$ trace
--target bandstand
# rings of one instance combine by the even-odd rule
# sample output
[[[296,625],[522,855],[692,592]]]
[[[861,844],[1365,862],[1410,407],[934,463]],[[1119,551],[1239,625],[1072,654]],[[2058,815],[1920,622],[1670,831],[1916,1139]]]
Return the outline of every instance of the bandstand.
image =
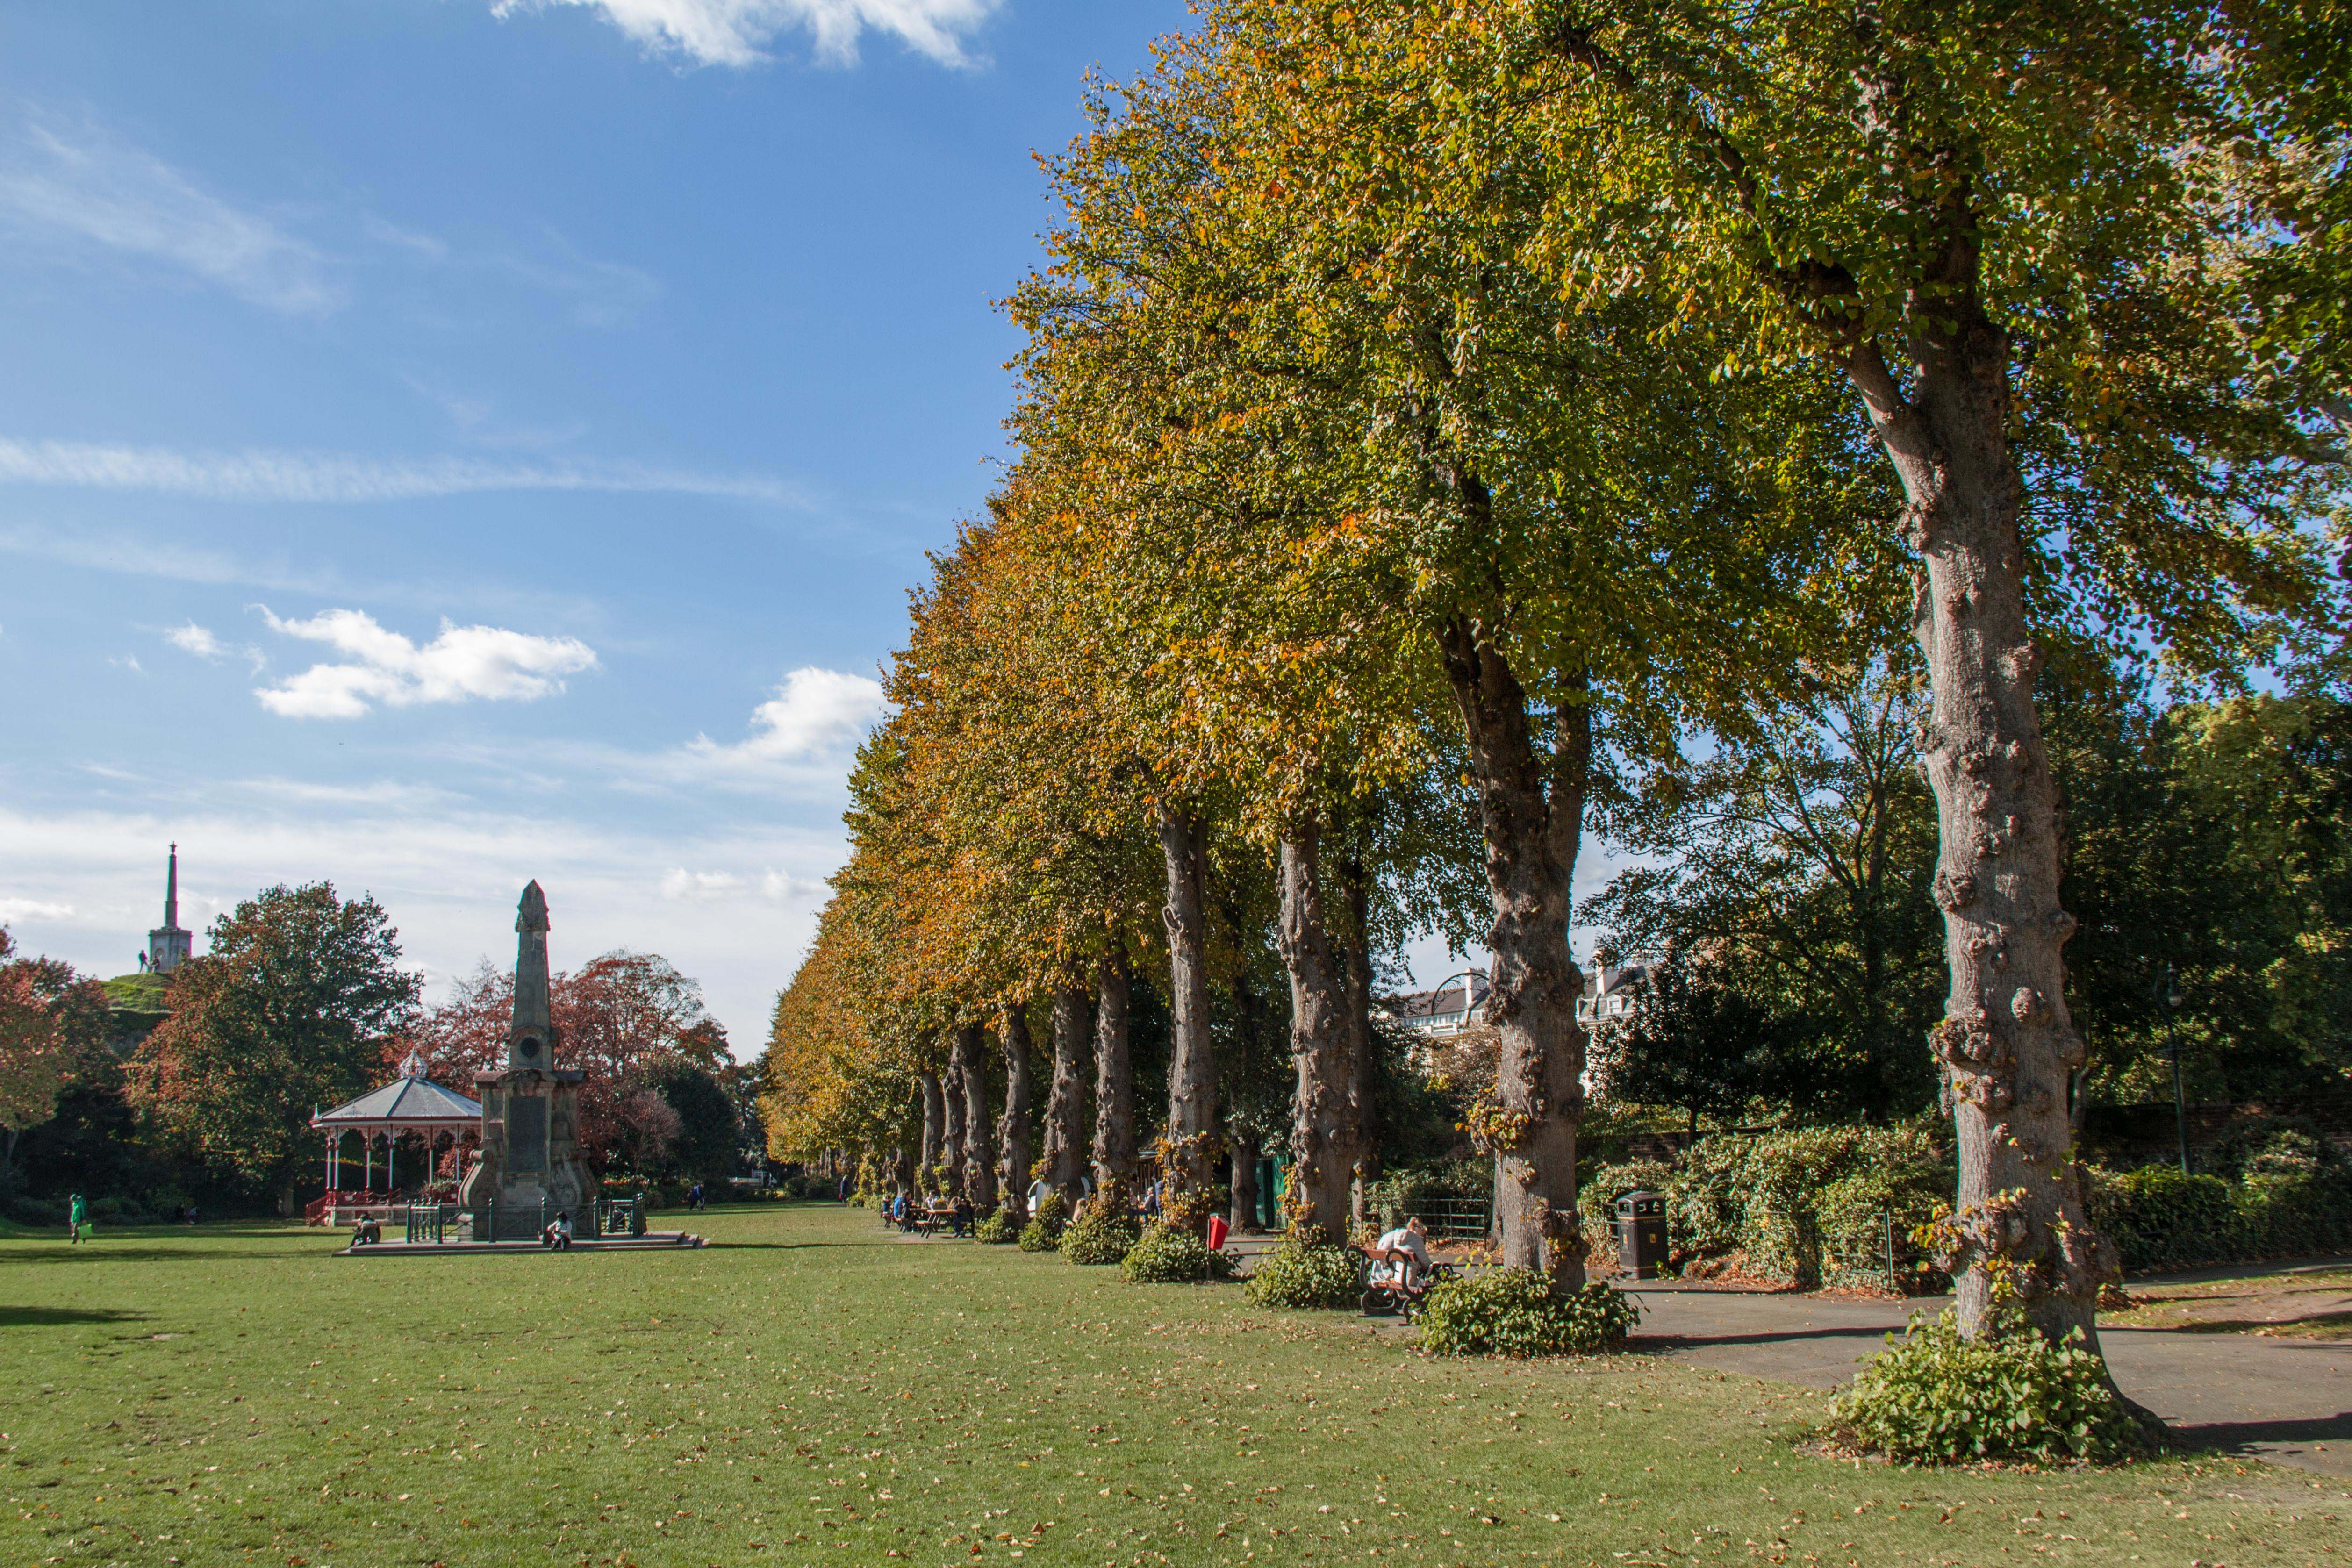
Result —
[[[423,1170],[414,1173],[420,1192],[447,1187],[452,1197],[463,1178],[469,1153],[478,1157],[483,1108],[478,1102],[428,1079],[423,1056],[413,1050],[402,1065],[399,1079],[337,1108],[314,1114],[310,1124],[327,1137],[326,1193],[309,1206],[305,1215],[311,1223],[341,1228],[363,1216],[389,1220],[398,1190],[397,1145],[402,1134],[419,1134],[427,1150]],[[344,1155],[344,1141],[354,1132],[361,1137],[360,1187],[349,1188],[342,1184],[353,1166]],[[383,1146],[383,1186],[378,1187],[374,1156],[379,1139]],[[451,1167],[446,1176],[438,1174],[445,1156]]]

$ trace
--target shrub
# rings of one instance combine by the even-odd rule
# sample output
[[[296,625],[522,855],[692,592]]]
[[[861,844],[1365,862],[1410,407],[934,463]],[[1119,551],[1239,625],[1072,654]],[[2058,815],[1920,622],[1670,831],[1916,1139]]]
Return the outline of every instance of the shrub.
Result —
[[[2107,1383],[2104,1361],[2076,1336],[2065,1344],[2053,1344],[2013,1308],[1998,1306],[1989,1311],[1978,1339],[1964,1341],[1949,1311],[1923,1324],[1916,1319],[1902,1339],[1888,1334],[1889,1349],[1877,1354],[1831,1404],[1832,1429],[1843,1440],[1906,1463],[1944,1463],[1997,1458],[2047,1462],[2063,1456],[2102,1462],[2122,1458],[2137,1445],[2137,1432]]]
[[[1122,1273],[1132,1283],[1187,1283],[1232,1278],[1234,1260],[1223,1252],[1211,1252],[1198,1235],[1163,1224],[1155,1224],[1147,1228],[1121,1261]]]
[[[2242,1144],[2235,1153],[2247,1175],[2241,1184],[2206,1174],[2184,1175],[2172,1166],[2155,1166],[2121,1174],[2093,1168],[2087,1172],[2089,1218],[2116,1241],[2126,1270],[2137,1271],[2343,1250],[2352,1247],[2352,1179],[2333,1150],[2307,1139],[2290,1127],[2273,1128],[2268,1137]]]
[[[1262,1256],[1244,1285],[1245,1299],[1256,1306],[1294,1309],[1334,1309],[1354,1305],[1360,1291],[1354,1255],[1325,1240],[1314,1230],[1294,1230],[1274,1249]]]
[[[1475,1278],[1442,1281],[1429,1291],[1418,1319],[1423,1350],[1436,1354],[1528,1356],[1589,1354],[1621,1349],[1639,1316],[1639,1309],[1628,1297],[1603,1283],[1590,1282],[1566,1296],[1552,1296],[1544,1274],[1528,1268],[1492,1270]]]
[[[1102,1205],[1090,1203],[1060,1237],[1059,1250],[1064,1258],[1074,1264],[1103,1266],[1119,1264],[1139,1239],[1135,1221],[1115,1208],[1106,1213]]]
[[[1001,1207],[975,1224],[973,1238],[980,1243],[996,1245],[1012,1244],[1019,1239],[1023,1228],[1015,1224],[1012,1211]]]
[[[1033,1253],[1055,1251],[1068,1223],[1063,1199],[1059,1194],[1049,1194],[1040,1204],[1020,1233],[1018,1244],[1021,1250]]]

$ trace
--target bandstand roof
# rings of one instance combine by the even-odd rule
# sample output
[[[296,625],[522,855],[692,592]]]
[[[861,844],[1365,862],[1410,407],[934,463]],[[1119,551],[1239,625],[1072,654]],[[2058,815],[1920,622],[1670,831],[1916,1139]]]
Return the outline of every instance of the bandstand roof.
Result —
[[[391,1083],[331,1110],[313,1114],[312,1126],[372,1125],[432,1126],[478,1124],[483,1112],[479,1103],[425,1078],[423,1059],[414,1051],[403,1064],[402,1076]]]

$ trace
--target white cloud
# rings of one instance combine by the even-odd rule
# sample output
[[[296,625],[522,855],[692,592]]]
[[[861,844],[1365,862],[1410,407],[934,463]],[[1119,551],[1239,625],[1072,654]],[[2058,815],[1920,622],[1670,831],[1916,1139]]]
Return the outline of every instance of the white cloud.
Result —
[[[742,888],[742,879],[731,873],[721,872],[691,873],[681,867],[665,872],[659,887],[663,899],[674,902],[684,900],[709,901],[728,897]]]
[[[834,64],[854,63],[862,34],[869,30],[893,37],[925,57],[951,67],[971,64],[962,42],[996,7],[996,0],[493,0],[492,12],[502,18],[558,5],[588,6],[648,50],[679,55],[697,64],[748,67],[767,59],[766,48],[781,33],[803,29],[813,37],[818,57]]]
[[[774,696],[753,710],[751,737],[727,746],[699,735],[683,749],[691,762],[724,769],[762,769],[793,763],[839,758],[854,748],[887,708],[883,687],[872,678],[810,666],[790,671]]]
[[[192,621],[185,625],[167,630],[164,633],[165,640],[184,651],[199,657],[215,660],[225,657],[229,651],[212,632]]]
[[[324,643],[349,656],[351,662],[319,664],[257,693],[266,708],[287,717],[357,717],[368,712],[372,704],[397,706],[475,700],[532,700],[563,690],[562,676],[594,667],[597,655],[583,643],[571,637],[543,637],[483,625],[460,627],[444,619],[438,637],[421,647],[409,638],[383,627],[363,611],[333,609],[306,620],[283,620],[264,608],[262,612],[272,629],[283,634]]]
[[[332,309],[342,298],[318,251],[258,214],[236,208],[160,160],[93,127],[65,133],[36,120],[0,149],[0,217],[24,232],[164,263],[275,311],[312,315]]]
[[[0,895],[0,927],[18,925],[30,921],[70,921],[77,913],[71,904]]]
[[[467,493],[527,491],[583,491],[703,495],[804,507],[810,501],[800,486],[759,476],[711,476],[624,462],[508,464],[457,458],[383,461],[344,455],[285,453],[262,449],[232,454],[180,452],[166,448],[0,437],[0,484],[152,492],[233,501],[359,503],[436,497]]]
[[[796,877],[775,870],[771,870],[763,874],[761,885],[761,896],[776,904],[824,897],[828,891],[826,883],[819,879]]]

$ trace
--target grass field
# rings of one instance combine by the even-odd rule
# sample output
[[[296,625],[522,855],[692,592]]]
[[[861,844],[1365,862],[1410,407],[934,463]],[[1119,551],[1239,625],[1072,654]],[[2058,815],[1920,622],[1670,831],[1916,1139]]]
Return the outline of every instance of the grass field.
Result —
[[[369,1563],[812,1564],[1444,1563],[1907,1564],[2352,1564],[2352,1511],[2340,1483],[2243,1462],[2161,1460],[2105,1473],[1916,1472],[1805,1457],[1785,1437],[1818,1412],[1816,1395],[1641,1358],[1531,1364],[1430,1363],[1353,1317],[1256,1312],[1234,1288],[1144,1287],[1013,1249],[888,1239],[865,1212],[805,1205],[703,1216],[717,1245],[700,1251],[489,1258],[338,1259],[327,1236],[280,1226],[114,1233],[79,1249],[54,1239],[0,1240],[0,1447],[7,1505],[0,1563],[252,1563],[290,1568]]]
[[[2241,1333],[2270,1337],[2328,1341],[2352,1340],[2352,1269],[2314,1269],[2301,1271],[2241,1275],[2129,1286],[2135,1304],[2127,1310],[2100,1312],[2101,1324],[2198,1333]]]

